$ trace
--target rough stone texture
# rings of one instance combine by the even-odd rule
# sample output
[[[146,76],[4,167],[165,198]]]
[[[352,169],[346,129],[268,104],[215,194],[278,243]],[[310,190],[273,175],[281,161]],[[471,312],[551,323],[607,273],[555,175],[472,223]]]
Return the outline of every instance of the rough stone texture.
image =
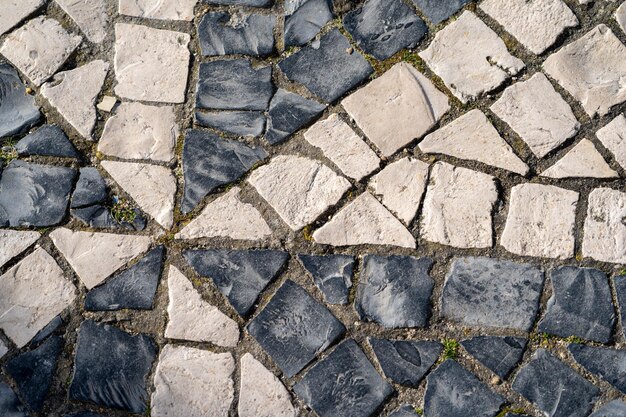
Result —
[[[626,362],[626,350],[589,346],[581,344],[571,344],[567,347],[574,359],[589,372],[599,376],[614,386],[623,393],[626,393],[626,369],[623,367]]]
[[[94,43],[100,43],[107,37],[107,30],[110,24],[108,14],[108,5],[106,0],[55,0],[68,15],[74,20],[81,30],[90,41]]]
[[[544,278],[541,270],[533,265],[514,263],[509,261],[480,257],[456,258],[446,276],[442,298],[442,316],[465,325],[495,328],[509,328],[527,332],[531,329],[538,311]]]
[[[275,94],[270,103],[268,112],[267,127],[265,138],[271,145],[284,141],[301,128],[308,124],[320,114],[327,107],[317,102],[306,99],[300,95],[292,93],[280,88]]]
[[[0,21],[0,36],[15,26],[45,3],[45,0],[9,0],[3,3],[2,15]]]
[[[583,178],[587,177],[594,178],[615,178],[619,177],[618,173],[611,168],[590,140],[586,139],[582,139],[579,143],[570,149],[562,158],[549,168],[542,172],[541,176],[558,179],[567,178]]]
[[[146,105],[139,103],[122,103],[116,110],[115,114],[107,120],[102,136],[98,144],[98,150],[104,154],[124,159],[145,159],[164,162],[169,162],[174,156],[175,142],[179,132],[173,107],[167,106],[159,107]]]
[[[15,150],[21,155],[28,156],[32,155],[39,156],[50,156],[70,158],[80,158],[78,153],[61,128],[55,125],[44,125],[20,140],[15,146]]]
[[[477,161],[522,175],[527,174],[529,168],[515,153],[509,144],[503,139],[484,114],[480,110],[476,109],[469,112],[427,136],[419,144],[419,148],[422,152],[448,155],[456,158]]]
[[[373,71],[372,67],[360,53],[356,51],[349,52],[350,44],[347,38],[335,28],[321,38],[318,47],[308,46],[281,61],[278,65],[283,73],[291,80],[304,85],[314,94],[326,102],[333,102],[366,79]]]
[[[354,257],[347,255],[306,255],[300,254],[298,257],[307,271],[312,277],[316,285],[322,293],[327,303],[344,305],[348,303],[349,292],[352,286],[352,281],[355,261]]]
[[[29,417],[25,407],[22,404],[19,399],[10,386],[5,383],[3,379],[0,379],[0,412],[3,416],[12,417]]]
[[[20,79],[16,71],[8,64],[0,64],[0,137],[10,136],[24,131],[32,126],[39,121],[41,115],[33,97],[26,94],[25,86]]]
[[[367,136],[385,156],[390,156],[398,150],[424,134],[439,121],[442,116],[449,110],[448,98],[443,93],[436,89],[432,82],[410,65],[406,63],[400,63],[395,65],[383,75],[344,99],[341,104]]]
[[[304,138],[312,145],[321,149],[325,156],[341,169],[345,175],[358,181],[379,168],[380,160],[376,154],[352,129],[349,125],[339,118],[337,114],[334,113],[326,119],[317,122],[304,133]]]
[[[329,0],[310,0],[302,1],[298,0],[290,3],[288,1],[285,6],[284,43],[286,47],[303,45],[307,43],[317,35],[323,26],[331,20],[333,16],[330,6]]]
[[[75,208],[94,205],[94,204],[103,203],[107,197],[106,185],[102,177],[97,169],[93,167],[85,167],[80,169],[79,174],[79,178],[72,195],[71,204],[71,208]]]
[[[532,357],[531,362],[521,369],[514,380],[512,388],[532,403],[547,415],[551,417],[584,417],[589,414],[596,399],[601,391],[575,372],[544,349],[538,349]]]
[[[597,411],[591,414],[589,417],[623,417],[626,413],[626,404],[622,401],[616,399],[608,403]]]
[[[513,187],[511,191],[509,211],[500,244],[507,250],[518,255],[565,259],[573,256],[575,240],[574,236],[575,216],[579,193],[550,185],[532,184],[521,184]]]
[[[463,248],[487,248],[493,245],[492,211],[498,195],[495,178],[489,175],[464,168],[451,165],[444,162],[438,162],[432,167],[429,184],[424,201],[420,232],[421,237],[429,241],[451,246]]]
[[[164,20],[178,20],[189,21],[193,20],[194,14],[194,8],[199,0],[120,0],[118,12],[124,15],[146,18]]]
[[[500,337],[478,336],[471,339],[462,341],[461,344],[466,350],[482,364],[504,380],[513,369],[521,360],[528,341],[527,339],[516,337]]]
[[[267,369],[248,352],[241,359],[241,376],[238,409],[238,417],[296,417],[296,411],[290,400],[290,394],[278,378]]]
[[[261,112],[239,111],[224,111],[212,112],[196,111],[195,116],[195,123],[201,126],[210,127],[229,133],[240,136],[259,136],[264,132],[265,124],[265,115]]]
[[[342,343],[329,355],[311,368],[302,379],[293,388],[297,395],[321,417],[364,417],[371,416],[393,392],[393,387],[379,375],[355,341],[351,339]]]
[[[592,191],[589,196],[587,215],[585,220],[582,249],[583,256],[592,258],[602,262],[626,263],[626,226],[623,221],[626,214],[626,193],[607,188],[600,188]]]
[[[613,155],[618,164],[624,169],[626,169],[626,117],[622,114],[620,114],[608,124],[596,132],[596,137],[599,139],[603,146],[607,148]]]
[[[626,48],[607,26],[600,24],[582,37],[562,48],[557,52],[546,59],[543,65],[544,70],[581,103],[583,108],[590,117],[606,115],[612,106],[619,104],[626,100],[626,86],[623,82],[626,72]]]
[[[503,41],[490,28],[471,12],[466,11],[456,20],[437,33],[430,46],[419,55],[428,65],[444,82],[449,89],[463,104],[497,88],[512,76],[515,75],[525,67],[524,62],[509,54]]]
[[[41,94],[76,130],[82,136],[87,139],[91,139],[91,134],[96,123],[96,113],[95,102],[103,86],[110,64],[100,60],[96,60],[73,70],[57,73],[50,82],[43,85],[40,90]]]
[[[426,15],[431,22],[436,25],[447,19],[461,9],[466,4],[472,0],[412,0],[419,10]]]
[[[217,12],[210,12],[204,15],[198,26],[198,37],[203,56],[230,55],[242,55],[265,56],[272,54],[274,50],[274,30],[276,23],[276,16],[255,13],[249,14],[232,14],[219,11]]]
[[[185,100],[190,53],[187,47],[190,41],[190,36],[184,33],[155,29],[144,26],[122,23],[116,23],[115,28],[116,39],[115,46],[115,59],[114,64],[117,83],[114,91],[118,96],[132,100],[177,103],[181,103]]]
[[[301,287],[288,279],[278,290],[266,306],[247,326],[248,333],[253,336],[259,344],[273,359],[286,377],[291,378],[299,372],[319,354],[345,333],[346,329],[343,325],[325,306],[314,299]]]
[[[17,256],[24,251],[39,239],[41,235],[39,232],[33,231],[0,230],[0,267],[1,267],[13,258]]]
[[[327,223],[313,233],[313,238],[317,243],[335,246],[364,245],[386,245],[412,248],[416,247],[415,239],[402,223],[396,218],[374,197],[368,192],[364,192],[341,210]]]
[[[480,4],[481,9],[499,23],[528,49],[535,54],[540,54],[554,44],[559,36],[568,28],[578,26],[578,19],[562,0],[541,0],[528,2],[524,0],[488,0]]]
[[[105,233],[74,231],[64,228],[58,228],[49,235],[59,251],[60,251],[77,274],[83,284],[89,289],[98,285],[110,275],[134,258],[148,249],[151,239],[144,236],[120,235]]]
[[[492,105],[491,109],[497,116],[503,120],[524,140],[531,150],[538,158],[542,158],[576,134],[580,126],[570,107],[552,85],[545,75],[538,73],[526,81],[516,83],[506,89],[499,100]]]
[[[56,72],[79,45],[82,41],[82,37],[69,34],[56,20],[44,17],[36,17],[8,35],[0,48],[0,52],[35,85],[39,86]]]
[[[368,340],[377,358],[386,377],[399,384],[411,387],[417,387],[425,375],[435,363],[438,359],[443,349],[439,342],[433,341],[393,340],[370,338]]]
[[[314,221],[330,207],[338,202],[343,195],[351,186],[348,180],[335,174],[332,170],[320,162],[303,157],[292,155],[279,155],[270,161],[270,163],[255,170],[250,176],[248,181],[279,215],[284,222],[294,231],[301,229]]]
[[[626,4],[622,3],[622,5],[617,9],[615,14],[615,18],[617,21],[623,32],[626,32]],[[0,33],[2,33],[2,31],[0,28]]]
[[[410,405],[406,404],[405,404],[400,407],[392,412],[388,417],[419,417],[421,414],[416,413],[416,408]]]

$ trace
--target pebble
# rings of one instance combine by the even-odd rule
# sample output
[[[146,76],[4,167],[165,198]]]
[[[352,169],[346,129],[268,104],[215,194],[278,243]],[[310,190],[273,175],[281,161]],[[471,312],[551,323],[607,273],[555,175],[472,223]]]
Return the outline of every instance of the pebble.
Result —
[[[107,113],[111,112],[117,103],[117,98],[116,98],[112,96],[105,96],[107,95],[103,96],[100,102],[96,106],[96,108],[102,111]]]

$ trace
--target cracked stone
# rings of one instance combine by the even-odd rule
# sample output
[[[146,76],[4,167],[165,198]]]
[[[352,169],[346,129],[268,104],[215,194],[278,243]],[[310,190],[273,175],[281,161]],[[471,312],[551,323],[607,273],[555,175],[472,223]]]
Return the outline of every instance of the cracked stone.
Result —
[[[218,11],[205,14],[199,24],[198,29],[199,42],[203,56],[238,55],[266,56],[272,54],[274,50],[274,31],[277,19],[272,15],[254,13],[250,14],[233,14]]]
[[[293,3],[291,8],[288,1],[285,6],[285,12],[284,37],[285,47],[304,45],[314,38],[326,24],[333,18],[333,14],[329,6],[329,0],[308,0],[302,1],[298,0]]]
[[[623,401],[617,400],[613,400],[595,412],[588,417],[623,417],[626,413],[626,405]]]
[[[624,169],[626,169],[626,118],[622,113],[604,127],[596,132],[596,136],[600,141],[604,147],[606,147],[613,155],[618,164]]]
[[[419,384],[426,374],[438,359],[443,349],[442,345],[438,342],[430,341],[393,340],[370,338],[368,340],[377,358],[386,377],[398,384],[417,388]]]
[[[0,268],[9,261],[23,252],[40,238],[41,234],[35,231],[22,231],[8,230],[0,230]]]
[[[33,96],[26,94],[26,90],[16,71],[8,64],[0,64],[0,137],[10,136],[21,133],[36,124],[41,119],[41,114]]]
[[[71,201],[71,208],[85,207],[104,202],[107,198],[107,194],[106,185],[104,180],[97,169],[93,167],[85,167],[80,169],[79,174],[79,178],[73,193]]]
[[[107,37],[107,30],[110,24],[108,14],[108,5],[106,0],[55,0],[68,15],[74,20],[81,30],[90,41],[97,44],[102,42]]]
[[[45,3],[45,0],[9,0],[3,3],[3,9],[2,18],[0,22],[0,36],[11,29],[39,8]]]
[[[626,214],[626,193],[607,188],[599,188],[592,191],[589,195],[587,214],[585,221],[582,248],[583,256],[590,257],[599,261],[617,263],[626,263],[626,226],[623,221]]]
[[[218,130],[240,136],[251,136],[255,137],[259,136],[264,132],[266,119],[264,113],[260,112],[244,111],[228,111],[208,112],[196,110],[195,115],[195,123],[201,126],[213,128]]]
[[[506,378],[513,369],[521,360],[528,341],[527,339],[518,337],[504,337],[478,336],[476,337],[462,341],[461,344],[465,350],[482,364],[502,379]]]
[[[578,144],[573,147],[559,160],[553,165],[541,173],[540,176],[558,179],[569,178],[615,178],[619,177],[618,173],[611,168],[590,140],[586,139],[582,139]]]
[[[330,304],[335,304],[344,305],[348,304],[349,293],[352,286],[352,281],[355,261],[354,257],[346,255],[324,255],[320,256],[299,254],[298,257],[306,270],[312,277],[314,282],[322,293],[326,302]]]
[[[416,408],[410,405],[406,404],[405,404],[400,407],[392,412],[388,417],[418,417],[421,415],[417,413]]]
[[[79,158],[79,154],[62,129],[55,125],[44,125],[22,139],[14,146],[19,155],[28,156],[34,155],[37,156],[49,156],[69,158]]]
[[[10,386],[5,383],[4,380],[0,379],[0,412],[3,416],[12,417],[28,417],[26,409],[22,404],[18,397],[13,391]]]
[[[153,19],[164,20],[174,20],[191,21],[194,17],[194,8],[199,0],[120,0],[118,12],[124,15]]]
[[[589,372],[602,378],[614,386],[623,393],[626,393],[626,370],[623,366],[626,361],[626,350],[601,347],[589,346],[581,344],[571,344],[567,347],[574,359]]]
[[[411,0],[419,10],[426,15],[431,22],[436,25],[447,19],[461,9],[466,4],[472,0]]]
[[[278,89],[271,101],[269,107],[265,137],[268,142],[273,145],[282,142],[303,127],[307,125],[321,113],[327,107],[315,101],[306,99],[300,95],[292,93],[282,89]]]

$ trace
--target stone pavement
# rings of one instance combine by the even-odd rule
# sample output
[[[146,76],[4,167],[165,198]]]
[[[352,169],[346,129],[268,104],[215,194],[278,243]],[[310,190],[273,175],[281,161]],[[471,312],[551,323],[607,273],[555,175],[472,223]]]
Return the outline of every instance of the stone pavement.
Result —
[[[615,0],[0,0],[0,416],[62,417],[135,416],[170,417],[365,417],[369,416],[484,417],[626,417],[626,79],[626,1]]]

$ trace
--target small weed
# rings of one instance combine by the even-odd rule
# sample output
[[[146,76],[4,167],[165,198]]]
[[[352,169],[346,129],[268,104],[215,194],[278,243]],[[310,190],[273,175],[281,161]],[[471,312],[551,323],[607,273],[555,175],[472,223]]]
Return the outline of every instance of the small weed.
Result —
[[[537,333],[539,334],[534,334],[530,337],[533,342],[537,343],[540,347],[545,348],[549,348],[554,346],[555,339],[557,339],[553,335],[546,333]]]
[[[500,411],[496,416],[497,417],[503,417],[507,415],[508,413],[517,414],[522,414],[526,411],[522,408],[516,408],[506,407]]]
[[[459,342],[455,340],[451,339],[445,339],[444,341],[443,339],[444,355],[444,359],[453,359],[457,357],[458,355],[459,346]]]
[[[416,414],[421,415],[425,414],[424,413],[423,409],[421,408],[415,408],[415,410]]]
[[[0,159],[1,159],[8,163],[17,158],[18,156],[17,150],[15,148],[15,142],[11,140],[6,140],[0,150]]]
[[[312,228],[309,224],[308,226],[304,227],[303,231],[302,229],[303,238],[308,241],[311,242],[313,241],[312,233]]]
[[[578,253],[580,254],[576,254],[576,258],[575,256],[576,261],[580,262],[584,259],[583,258],[582,254]]]
[[[199,278],[193,277],[191,280],[195,287],[202,287],[202,282]]]
[[[626,275],[626,269],[623,269],[618,272],[618,276],[621,276]]]
[[[116,222],[121,223],[125,222],[129,223],[133,223],[137,215],[134,208],[128,201],[122,199],[118,199],[111,208],[110,211],[112,216]]]
[[[577,344],[581,344],[585,342],[586,341],[582,338],[577,336],[570,336],[566,338],[565,337],[564,341],[569,344],[575,343]]]

